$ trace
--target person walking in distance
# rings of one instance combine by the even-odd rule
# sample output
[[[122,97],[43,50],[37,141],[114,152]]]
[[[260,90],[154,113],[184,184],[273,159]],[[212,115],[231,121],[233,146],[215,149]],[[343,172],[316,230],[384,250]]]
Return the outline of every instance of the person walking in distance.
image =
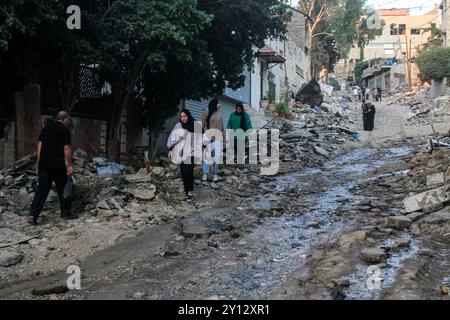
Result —
[[[68,126],[70,122],[70,118],[68,112],[61,111],[57,115],[55,120],[48,123],[41,131],[37,147],[37,157],[36,172],[39,178],[38,187],[33,200],[28,218],[30,224],[36,225],[49,193],[54,181],[60,204],[60,218],[68,220],[77,219],[77,216],[71,214],[71,203],[63,197],[64,190],[67,180],[73,173],[71,142],[71,134]]]
[[[169,150],[168,158],[173,162],[180,165],[180,172],[184,187],[185,195],[184,201],[189,202],[193,202],[194,180],[194,172],[195,164],[197,161],[201,163],[202,153],[201,146],[202,136],[201,132],[198,133],[198,137],[196,137],[195,130],[195,121],[188,109],[182,109],[179,114],[180,121],[174,127],[167,141],[167,147]],[[200,145],[197,149],[197,139]]]
[[[217,98],[210,100],[208,108],[202,115],[202,128],[204,133],[204,144],[207,150],[204,155],[211,154],[210,160],[206,155],[203,160],[203,174],[202,181],[206,182],[212,166],[214,174],[213,179],[214,182],[219,181],[219,162],[221,158],[224,145],[224,123],[219,111],[221,106],[221,101]],[[211,130],[213,130],[221,132],[222,139],[217,138]]]

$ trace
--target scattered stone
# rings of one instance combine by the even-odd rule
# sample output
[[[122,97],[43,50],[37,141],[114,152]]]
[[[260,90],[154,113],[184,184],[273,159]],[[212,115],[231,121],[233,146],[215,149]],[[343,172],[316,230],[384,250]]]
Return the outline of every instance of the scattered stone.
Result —
[[[4,251],[0,251],[0,266],[3,267],[10,267],[18,264],[22,261],[24,257],[22,253]]]
[[[407,248],[410,246],[411,242],[411,240],[401,238],[396,240],[395,239],[394,245],[393,243],[390,247],[390,249],[393,250],[393,251],[402,249]]]
[[[394,216],[388,218],[388,227],[397,230],[403,230],[409,228],[412,223],[412,220],[409,218],[405,216]]]
[[[318,221],[313,221],[309,222],[306,226],[308,228],[319,228],[320,226],[320,222]]]
[[[427,207],[422,210],[424,215],[435,212],[441,210],[445,207],[443,203],[439,203],[434,205],[433,206]]]
[[[365,231],[358,231],[353,234],[354,239],[358,241],[362,241],[366,239],[367,235],[367,232]]]
[[[210,240],[209,239],[208,244],[209,247],[218,248],[218,244],[216,240]]]
[[[315,153],[316,153],[326,158],[330,158],[330,155],[328,151],[320,147],[316,146],[314,146],[314,149]]]
[[[4,179],[4,185],[7,186],[11,186],[14,182],[14,178],[11,176],[6,176]]]
[[[166,257],[177,256],[179,255],[179,252],[178,251],[170,250],[166,250],[168,251],[164,251],[160,252],[160,254],[162,257]]]
[[[408,217],[412,222],[413,220],[413,222],[418,220],[426,216],[427,214],[425,212],[417,211],[419,212],[415,212],[407,215],[405,216]]]
[[[420,236],[421,235],[421,231],[419,227],[416,225],[412,225],[410,230],[412,234],[416,236]]]
[[[147,200],[145,201],[153,200],[156,196],[156,188],[154,185],[150,185],[149,187],[148,185],[148,189],[127,189],[127,192],[133,195],[133,197],[134,197],[139,200]]]
[[[114,216],[114,212],[110,210],[100,210],[98,211],[96,216],[100,218],[112,218]]]
[[[422,220],[421,223],[432,224],[438,225],[450,222],[450,210],[447,208],[443,210],[438,212],[436,212],[431,214]]]
[[[375,264],[381,263],[382,262],[386,260],[388,255],[385,251],[385,250],[377,248],[369,248],[371,249],[366,249],[362,250],[359,256],[360,259],[368,263]]]
[[[42,296],[56,294],[64,294],[68,292],[69,290],[67,287],[67,285],[51,285],[53,286],[49,286],[40,288],[36,288],[32,290],[32,295],[37,296]]]
[[[130,175],[126,175],[125,177],[126,181],[127,181],[131,183],[143,183],[150,182],[152,181],[152,177],[150,175],[144,174],[134,174]]]
[[[186,238],[182,235],[180,235],[176,237],[175,240],[175,241],[180,242],[185,240]]]
[[[133,294],[132,298],[135,300],[140,300],[144,298],[145,296],[146,298],[146,293],[144,292],[137,292]]]

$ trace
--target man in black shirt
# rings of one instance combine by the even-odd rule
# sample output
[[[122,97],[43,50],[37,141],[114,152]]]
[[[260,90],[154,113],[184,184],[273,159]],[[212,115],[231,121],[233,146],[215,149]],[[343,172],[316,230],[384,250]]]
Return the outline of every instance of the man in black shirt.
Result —
[[[69,113],[62,111],[57,114],[56,119],[47,125],[42,129],[37,147],[37,159],[36,172],[39,178],[39,183],[31,208],[28,220],[31,224],[36,225],[39,216],[43,208],[54,180],[59,198],[62,219],[74,219],[78,218],[70,213],[71,207],[70,201],[65,200],[63,196],[64,188],[68,178],[73,174],[71,142],[71,134],[68,125],[70,121]]]

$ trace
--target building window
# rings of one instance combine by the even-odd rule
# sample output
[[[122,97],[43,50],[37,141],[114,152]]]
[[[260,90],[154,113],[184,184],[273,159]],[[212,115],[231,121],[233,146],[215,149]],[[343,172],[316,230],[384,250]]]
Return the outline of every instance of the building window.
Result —
[[[420,35],[420,29],[411,29],[411,34],[414,35]]]
[[[391,24],[390,29],[390,35],[398,35],[398,29],[396,24]]]
[[[399,27],[399,34],[402,35],[406,35],[406,24],[400,24]]]

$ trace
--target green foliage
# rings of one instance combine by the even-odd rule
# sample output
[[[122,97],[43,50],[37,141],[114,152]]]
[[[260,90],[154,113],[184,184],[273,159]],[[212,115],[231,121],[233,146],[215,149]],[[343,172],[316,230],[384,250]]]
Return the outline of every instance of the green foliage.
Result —
[[[328,81],[328,84],[332,86],[333,86],[335,91],[339,91],[341,90],[341,86],[339,82],[335,79],[334,78],[330,78]]]
[[[431,79],[440,81],[447,77],[450,77],[450,47],[433,47],[428,50],[422,53],[416,58],[416,62],[419,67],[422,77],[427,79]]]
[[[284,102],[286,101],[281,101],[276,104],[276,108],[277,112],[284,113],[289,113],[290,110],[289,107],[288,103]]]
[[[334,67],[341,57],[347,56],[353,44],[357,37],[355,30],[362,14],[365,0],[300,0],[300,8],[311,13],[312,19],[317,22],[316,24],[310,23],[313,27],[311,48],[312,66],[312,72],[315,77],[324,69],[330,73],[334,71]]]
[[[269,90],[268,91],[266,94],[267,99],[268,98],[270,104],[271,104],[275,103],[276,97],[276,93],[274,89],[273,88]]]
[[[363,11],[365,0],[345,0],[337,2],[332,11],[332,19],[330,19],[331,27],[335,34],[335,38],[338,45],[339,55],[346,58],[359,34],[354,31],[358,29],[358,25]]]

